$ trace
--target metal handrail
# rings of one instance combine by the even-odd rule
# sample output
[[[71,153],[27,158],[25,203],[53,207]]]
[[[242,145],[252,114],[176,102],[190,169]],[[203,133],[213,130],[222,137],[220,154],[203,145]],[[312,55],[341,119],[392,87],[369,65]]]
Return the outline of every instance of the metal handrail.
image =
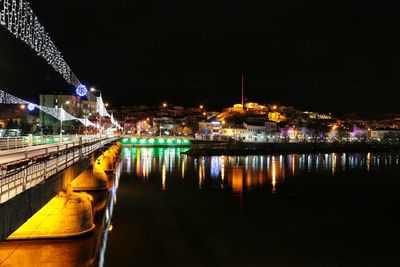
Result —
[[[70,142],[76,142],[83,138],[83,140],[88,140],[97,138],[100,136],[94,135],[48,135],[36,136],[28,135],[30,136],[7,137],[0,137],[0,150],[9,150],[21,148],[26,147],[42,145],[47,144],[52,144]]]
[[[27,140],[23,137],[1,137],[0,140],[0,150],[4,150],[15,149],[24,147],[28,146],[28,144]]]
[[[67,168],[73,164],[106,144],[116,140],[116,138],[106,138],[104,139],[98,139],[94,141],[84,143],[71,147],[67,147],[54,153],[42,155],[42,157],[32,158],[25,160],[20,168],[11,169],[11,171],[4,168],[5,165],[2,165],[2,175],[0,177],[0,204],[5,202],[11,199],[17,195],[40,183],[41,183],[53,175]]]

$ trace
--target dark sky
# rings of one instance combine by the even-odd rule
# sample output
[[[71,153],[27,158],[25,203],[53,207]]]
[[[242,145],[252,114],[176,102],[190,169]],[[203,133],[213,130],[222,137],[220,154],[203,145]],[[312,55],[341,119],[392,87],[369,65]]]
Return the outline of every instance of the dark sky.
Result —
[[[249,101],[294,105],[304,109],[339,113],[356,112],[362,114],[393,112],[400,113],[399,96],[400,51],[399,28],[399,10],[382,1],[309,1],[287,0],[273,1],[229,0],[188,0],[184,1],[122,0],[105,1],[101,0],[31,0],[32,7],[74,72],[83,83],[101,89],[105,98],[113,104],[150,104],[157,105],[164,99],[178,105],[188,106],[203,103],[207,106],[218,108],[240,102],[240,73],[243,68],[246,78],[246,96]],[[54,71],[28,47],[0,28],[0,88],[22,97],[33,98],[40,92],[64,91],[72,93],[73,89]]]

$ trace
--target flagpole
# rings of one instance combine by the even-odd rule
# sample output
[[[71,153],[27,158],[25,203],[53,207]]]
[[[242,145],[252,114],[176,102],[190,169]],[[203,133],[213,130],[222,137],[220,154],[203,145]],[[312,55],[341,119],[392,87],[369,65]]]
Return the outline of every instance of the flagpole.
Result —
[[[243,69],[241,75],[241,80],[242,94],[242,106],[244,109],[244,78]]]

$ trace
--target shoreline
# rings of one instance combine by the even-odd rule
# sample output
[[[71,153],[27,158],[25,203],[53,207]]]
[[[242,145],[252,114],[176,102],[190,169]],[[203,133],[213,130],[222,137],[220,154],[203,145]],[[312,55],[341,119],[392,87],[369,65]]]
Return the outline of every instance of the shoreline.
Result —
[[[371,143],[213,143],[215,144],[210,143],[206,144],[200,144],[192,145],[190,150],[181,153],[193,156],[224,155],[252,155],[275,154],[303,154],[326,153],[367,153],[371,152],[376,153],[400,153],[400,143],[393,144]]]

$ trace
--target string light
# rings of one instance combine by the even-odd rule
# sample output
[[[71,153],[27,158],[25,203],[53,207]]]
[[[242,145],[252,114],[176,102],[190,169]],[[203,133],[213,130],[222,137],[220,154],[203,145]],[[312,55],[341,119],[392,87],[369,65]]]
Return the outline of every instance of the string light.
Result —
[[[76,87],[76,93],[80,96],[91,95],[86,88],[77,78],[70,68],[44,28],[26,0],[0,0],[0,24],[18,39],[21,40],[31,47],[37,54],[45,59],[58,73],[62,75],[65,80]],[[70,120],[75,119],[80,121],[84,124],[88,124],[85,120],[77,118],[67,113],[61,109],[53,110],[46,107],[35,105],[39,109],[50,114],[58,119],[65,120]],[[27,104],[28,102],[10,95],[2,91],[4,95],[0,95],[0,103],[9,104]],[[102,117],[110,117],[100,96],[96,98],[97,107],[96,110]],[[118,129],[123,129],[114,119],[112,122]]]
[[[87,127],[93,127],[100,128],[100,126],[95,124],[91,122],[86,118],[82,119],[83,118],[78,118],[68,113],[62,108],[54,108],[43,106],[38,105],[33,103],[30,103],[22,99],[12,95],[0,89],[0,104],[10,104],[23,105],[27,105],[28,110],[32,111],[35,107],[36,108],[50,115],[58,120],[63,121],[71,121],[75,120],[80,122]],[[114,118],[114,117],[109,115],[105,108],[100,109],[102,113],[99,112],[99,114],[107,114],[110,118],[111,122],[114,126],[120,130],[122,130],[122,128],[119,124]],[[102,104],[102,99],[101,102]]]
[[[23,104],[27,104],[28,102],[24,100],[9,94],[1,90],[0,91],[0,104],[19,104],[19,105]]]
[[[98,112],[100,116],[105,117],[110,117],[110,115],[107,111],[101,96],[99,97],[97,97],[97,101],[96,110]]]
[[[7,93],[2,90],[0,90],[0,104],[9,104],[28,105],[28,109],[32,111],[35,107],[36,108],[50,115],[58,120],[63,121],[70,121],[74,120],[79,121],[84,125],[88,127],[90,126],[92,127],[96,127],[96,124],[95,124],[91,122],[86,118],[84,119],[78,118],[66,112],[64,109],[60,108],[54,108],[43,106],[38,105],[33,103],[30,103],[24,100]]]
[[[81,86],[80,82],[72,71],[51,39],[49,35],[41,24],[31,8],[29,3],[25,0],[0,0],[0,24],[3,26],[12,34],[17,38],[21,40],[31,47],[38,55],[42,57],[59,73],[60,73],[67,82],[77,87]]]
[[[102,117],[110,117],[111,122],[117,129],[121,130],[123,129],[119,124],[108,112],[106,108],[101,95],[97,97],[92,92],[88,92],[86,96],[89,101],[97,102],[96,103],[96,112]]]
[[[83,118],[78,118],[72,115],[67,112],[62,108],[54,108],[50,107],[42,106],[32,103],[30,103],[20,98],[14,96],[0,89],[0,104],[10,104],[23,105],[27,105],[29,110],[31,111],[36,108],[50,115],[58,120],[63,121],[71,121],[75,120],[80,122],[87,127],[93,127],[100,128],[100,126],[91,122],[86,118],[82,119]],[[114,117],[109,115],[105,108],[101,111],[104,113],[105,111],[110,117],[111,122],[114,126],[120,130],[122,130],[122,128],[119,124],[114,118]]]
[[[82,97],[86,95],[88,91],[86,87],[87,86],[82,85],[79,85],[76,89],[76,93],[80,96]]]
[[[29,111],[33,111],[35,109],[35,105],[31,103],[29,103],[27,108],[28,108]]]

